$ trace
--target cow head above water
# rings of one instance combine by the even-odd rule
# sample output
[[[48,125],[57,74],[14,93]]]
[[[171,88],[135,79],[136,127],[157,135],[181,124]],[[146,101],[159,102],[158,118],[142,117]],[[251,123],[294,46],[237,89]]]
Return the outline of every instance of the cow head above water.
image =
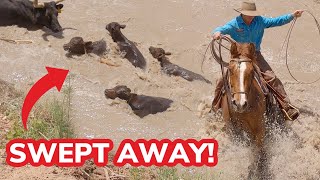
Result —
[[[122,34],[121,33],[120,29],[124,29],[126,26],[127,25],[122,25],[116,22],[111,22],[113,23],[109,23],[106,27],[106,28],[109,32],[114,42],[121,41],[125,41],[125,40]]]
[[[151,46],[150,48],[149,46],[149,51],[153,57],[159,60],[160,62],[161,60],[161,58],[166,56],[167,55],[171,55],[171,53],[169,52],[165,52],[165,50],[161,48],[156,48]]]
[[[81,37],[75,37],[71,39],[69,43],[63,45],[64,50],[75,54],[85,54],[87,49],[91,44],[92,46],[92,42],[91,41],[87,42],[84,42],[83,38]]]
[[[45,26],[50,29],[54,32],[58,32],[62,31],[62,28],[58,20],[58,15],[63,7],[63,4],[58,4],[64,0],[59,0],[48,2],[42,3],[38,3],[38,0],[34,0],[33,2],[34,10],[35,22],[38,24]]]
[[[247,110],[249,105],[248,102],[248,98],[250,91],[254,78],[254,68],[253,63],[255,63],[255,48],[254,44],[250,43],[239,44],[237,43],[232,43],[230,51],[231,53],[231,59],[228,65],[229,73],[229,80],[232,98],[231,100],[234,110],[241,113]]]
[[[111,89],[106,89],[105,92],[105,96],[110,99],[114,99],[118,97],[119,98],[125,100],[129,100],[131,95],[131,90],[126,86],[117,86]]]
[[[112,35],[113,32],[120,31],[120,29],[124,29],[126,26],[127,25],[122,25],[116,22],[111,22],[113,23],[109,23],[106,27],[106,28]]]

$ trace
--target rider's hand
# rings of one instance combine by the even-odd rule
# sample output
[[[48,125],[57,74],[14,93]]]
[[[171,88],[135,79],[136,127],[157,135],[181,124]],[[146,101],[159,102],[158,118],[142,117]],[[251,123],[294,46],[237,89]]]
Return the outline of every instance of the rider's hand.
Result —
[[[215,32],[212,36],[213,39],[215,40],[219,40],[221,36],[221,32]]]
[[[301,17],[301,16],[304,11],[302,10],[296,10],[293,14],[294,17],[296,18]]]

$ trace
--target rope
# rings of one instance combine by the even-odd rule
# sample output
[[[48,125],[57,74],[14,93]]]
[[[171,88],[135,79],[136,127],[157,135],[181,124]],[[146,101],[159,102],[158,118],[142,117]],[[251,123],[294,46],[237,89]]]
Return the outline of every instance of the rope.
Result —
[[[297,18],[295,18],[292,23],[289,29],[284,42],[281,49],[280,54],[285,46],[286,50],[285,51],[285,56],[286,66],[289,73],[292,78],[297,82],[303,84],[312,84],[318,82],[320,79],[320,77],[315,80],[311,82],[307,82],[301,81],[296,78],[291,71],[289,66],[288,63],[288,49],[291,37],[291,35],[297,20]],[[314,15],[312,13],[307,10],[304,11],[309,14],[313,17],[313,18],[316,24],[320,35],[320,25],[318,21]],[[280,55],[279,56],[280,58]]]
[[[215,40],[212,40],[208,45],[204,54],[203,57],[201,65],[201,72],[204,73],[203,68],[204,63],[206,59],[206,55],[210,47],[211,47],[210,51],[211,50],[212,57],[215,58],[215,59],[218,63],[219,61],[216,57],[218,56],[213,56],[214,53],[212,52],[214,52],[212,48],[213,48],[213,45],[217,50],[218,48],[215,43]],[[230,48],[227,47],[220,43],[219,44],[218,42],[219,46],[221,46],[225,49],[229,51],[230,51]],[[228,42],[230,42],[229,40]]]
[[[222,77],[223,79],[224,87],[228,104],[228,109],[230,110],[232,106],[231,105],[231,101],[232,97],[231,96],[231,91],[228,82],[227,77],[228,71],[226,72],[227,74],[225,74],[224,67],[227,66],[228,63],[224,62],[222,58],[222,47],[226,48],[226,49],[230,50],[224,46],[223,46],[222,41],[224,40],[230,43],[230,44],[235,42],[234,40],[226,36],[222,36],[222,38],[221,36],[218,43],[215,41],[217,40],[212,40],[210,44],[211,48],[210,48],[212,56],[220,65]],[[217,53],[215,47],[215,43],[217,43],[218,44],[218,48],[219,56]],[[229,110],[229,114],[231,118],[234,115],[232,115]]]

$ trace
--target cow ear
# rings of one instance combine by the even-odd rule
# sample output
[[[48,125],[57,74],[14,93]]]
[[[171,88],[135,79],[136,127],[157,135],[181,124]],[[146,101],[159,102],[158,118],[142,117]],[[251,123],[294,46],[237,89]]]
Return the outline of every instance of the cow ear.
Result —
[[[232,56],[237,56],[238,55],[237,44],[236,42],[232,42],[231,45],[230,52]]]
[[[131,92],[132,92],[130,88],[128,88],[129,96]]]
[[[121,30],[122,29],[126,28],[126,25],[120,25]]]
[[[56,4],[56,9],[59,10],[60,10],[65,6],[62,4],[58,4],[57,6]]]

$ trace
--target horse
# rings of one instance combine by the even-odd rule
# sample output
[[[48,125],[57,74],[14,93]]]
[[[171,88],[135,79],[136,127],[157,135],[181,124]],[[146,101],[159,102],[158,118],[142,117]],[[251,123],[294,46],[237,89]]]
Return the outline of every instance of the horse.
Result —
[[[261,80],[261,76],[259,74],[259,69],[256,63],[255,47],[253,43],[237,43],[233,41],[229,41],[231,44],[230,52],[231,56],[229,63],[222,61],[222,56],[220,62],[223,75],[223,84],[224,92],[221,100],[222,116],[226,124],[226,129],[238,135],[246,133],[253,147],[254,157],[253,155],[254,160],[253,164],[249,167],[250,170],[248,179],[253,179],[258,177],[258,179],[266,179],[270,178],[270,174],[268,172],[267,163],[266,144],[265,142],[267,123],[265,118],[268,112],[268,108],[270,103],[267,93],[263,87],[266,87]],[[225,72],[223,67],[227,68],[226,72]]]

